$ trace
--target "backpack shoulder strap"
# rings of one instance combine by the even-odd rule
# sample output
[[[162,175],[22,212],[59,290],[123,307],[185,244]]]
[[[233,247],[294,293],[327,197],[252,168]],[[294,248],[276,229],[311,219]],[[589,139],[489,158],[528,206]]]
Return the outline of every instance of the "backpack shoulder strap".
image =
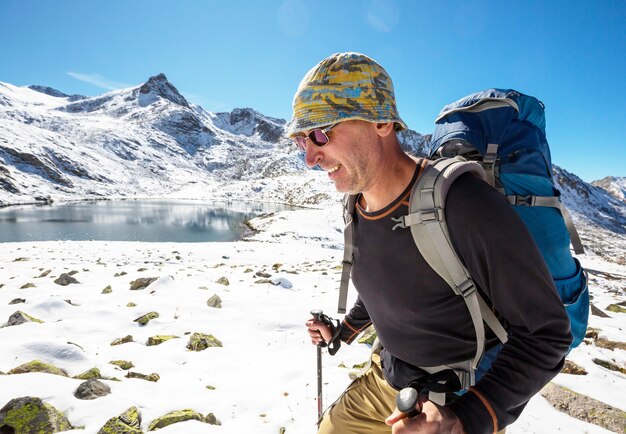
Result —
[[[484,171],[480,165],[458,157],[453,159],[442,158],[428,165],[414,186],[410,196],[409,214],[397,220],[399,227],[409,227],[418,249],[428,263],[448,284],[456,294],[462,296],[469,310],[476,333],[477,345],[476,352],[471,364],[475,370],[484,351],[485,337],[483,321],[485,321],[503,343],[507,341],[507,333],[487,304],[479,294],[469,272],[457,255],[450,239],[445,214],[445,200],[452,183],[461,175],[468,172],[474,173],[484,179]]]
[[[348,288],[353,260],[354,242],[354,238],[353,217],[356,203],[357,195],[345,194],[342,201],[344,210],[344,252],[342,264],[342,273],[340,282],[338,308],[338,313],[345,315],[346,311]]]

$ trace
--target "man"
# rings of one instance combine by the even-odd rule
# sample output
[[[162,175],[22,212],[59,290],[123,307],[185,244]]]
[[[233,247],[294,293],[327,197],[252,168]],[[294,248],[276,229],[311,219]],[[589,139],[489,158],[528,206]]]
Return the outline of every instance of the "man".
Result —
[[[456,363],[472,358],[476,350],[476,340],[469,312],[463,300],[427,264],[416,247],[409,230],[391,230],[396,223],[392,218],[407,214],[408,196],[425,163],[412,158],[401,150],[396,131],[406,128],[397,111],[393,86],[387,72],[375,61],[359,53],[339,53],[326,58],[308,72],[300,84],[293,101],[293,117],[287,133],[304,153],[307,166],[324,169],[338,191],[359,195],[354,216],[354,258],[352,278],[358,293],[357,301],[341,324],[337,339],[350,344],[370,323],[376,328],[383,349],[373,355],[371,368],[353,383],[323,417],[318,432],[325,434],[426,433],[495,433],[516,420],[530,398],[560,371],[571,339],[568,319],[543,259],[522,221],[498,192],[472,174],[463,174],[450,188],[446,205],[447,224],[455,249],[483,295],[507,326],[509,337],[489,369],[471,389],[457,393],[443,405],[420,399],[421,414],[407,419],[395,407],[396,393],[419,378],[422,386],[429,378],[421,368]],[[333,337],[327,324],[310,319],[306,324],[313,343],[329,342]],[[486,344],[495,354],[498,341],[489,330]]]

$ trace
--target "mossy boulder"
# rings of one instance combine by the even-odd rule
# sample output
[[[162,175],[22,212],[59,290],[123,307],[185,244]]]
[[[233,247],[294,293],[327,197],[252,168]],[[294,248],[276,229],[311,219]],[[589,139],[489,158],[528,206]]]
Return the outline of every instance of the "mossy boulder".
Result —
[[[65,415],[51,405],[43,402],[40,398],[34,397],[22,397],[10,400],[0,411],[0,433],[25,434],[51,434],[63,431],[74,429]]]
[[[124,370],[128,370],[134,367],[134,365],[131,361],[119,360],[114,360],[109,362],[109,363],[119,367],[120,368]]]
[[[7,304],[11,305],[25,303],[26,301],[25,299],[21,298],[16,298],[12,300]]]
[[[70,275],[66,273],[62,273],[58,278],[54,280],[54,283],[59,285],[62,286],[67,286],[71,284],[77,284],[79,283],[75,278]]]
[[[42,323],[45,323],[41,320],[27,314],[27,313],[18,310],[9,317],[7,324],[7,326],[13,326],[18,325],[29,322]]]
[[[212,425],[217,425],[221,426],[221,423],[213,413],[208,413],[210,414],[207,414],[204,420],[205,423]]]
[[[140,373],[129,371],[126,376],[126,378],[134,378],[141,379],[147,381],[153,382],[157,382],[161,379],[160,378],[159,374],[155,373],[152,373],[148,375]]]
[[[103,427],[99,430],[97,434],[141,434],[142,432],[140,428],[141,422],[141,415],[137,407],[132,406],[119,416],[109,419]]]
[[[46,373],[68,377],[68,375],[66,371],[51,364],[45,363],[39,360],[33,360],[17,367],[8,372],[11,374],[36,373]]]
[[[130,282],[130,290],[142,290],[144,289],[157,280],[158,280],[158,277],[147,277],[145,278],[139,278]]]
[[[187,345],[187,348],[193,351],[201,351],[206,349],[210,347],[222,347],[222,343],[216,338],[212,335],[197,332],[192,334]]]
[[[97,379],[90,379],[80,384],[74,394],[77,399],[86,400],[91,400],[99,398],[107,395],[111,393],[110,387]]]
[[[148,324],[150,321],[159,317],[158,313],[153,311],[141,316],[141,317],[135,319],[134,322],[137,322],[140,326],[144,326]]]
[[[101,379],[103,378],[99,369],[97,368],[93,368],[91,369],[73,377],[75,379],[87,380],[94,379]]]
[[[230,284],[228,278],[224,277],[220,277],[217,281],[217,283],[225,286],[229,286]]]
[[[115,339],[110,345],[113,346],[120,345],[126,343],[133,342],[134,340],[132,336],[131,335],[127,335],[127,336],[120,338]]]
[[[190,420],[195,420],[205,422],[205,417],[201,414],[191,409],[184,409],[170,412],[163,416],[157,418],[152,421],[149,426],[148,431],[154,431],[176,423],[178,423]]]
[[[208,299],[207,304],[209,307],[216,308],[222,308],[222,302],[220,297],[216,294],[214,294]]]
[[[147,346],[154,346],[162,344],[162,343],[172,339],[176,339],[180,337],[172,335],[171,335],[154,335],[156,336],[149,337],[146,343]]]
[[[618,304],[609,304],[611,305],[607,306],[606,310],[616,313],[626,313],[626,307],[622,306]]]

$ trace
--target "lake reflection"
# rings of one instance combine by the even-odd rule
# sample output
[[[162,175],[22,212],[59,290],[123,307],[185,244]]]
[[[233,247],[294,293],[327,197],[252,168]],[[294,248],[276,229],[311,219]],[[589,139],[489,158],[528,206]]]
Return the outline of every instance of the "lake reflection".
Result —
[[[173,200],[133,200],[131,201],[98,201],[57,204],[45,206],[19,206],[0,209],[0,242],[63,240],[99,240],[122,241],[175,242],[231,241],[240,239],[247,229],[243,222],[260,214],[287,209],[288,207],[274,204],[216,203],[209,204],[195,201]]]

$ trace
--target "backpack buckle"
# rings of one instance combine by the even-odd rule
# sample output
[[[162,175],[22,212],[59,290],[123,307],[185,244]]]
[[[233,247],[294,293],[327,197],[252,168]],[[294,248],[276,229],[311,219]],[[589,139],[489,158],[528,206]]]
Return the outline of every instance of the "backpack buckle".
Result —
[[[534,196],[530,195],[516,195],[515,198],[515,205],[518,206],[533,206],[534,204]]]
[[[407,227],[405,223],[405,216],[400,216],[396,218],[392,217],[391,218],[392,221],[396,222],[396,223],[392,228],[394,231],[399,228],[404,229],[408,228]]]
[[[462,295],[464,298],[467,297],[476,291],[476,287],[474,283],[471,279],[468,279],[460,285],[455,288],[454,287],[454,292],[458,295]]]

